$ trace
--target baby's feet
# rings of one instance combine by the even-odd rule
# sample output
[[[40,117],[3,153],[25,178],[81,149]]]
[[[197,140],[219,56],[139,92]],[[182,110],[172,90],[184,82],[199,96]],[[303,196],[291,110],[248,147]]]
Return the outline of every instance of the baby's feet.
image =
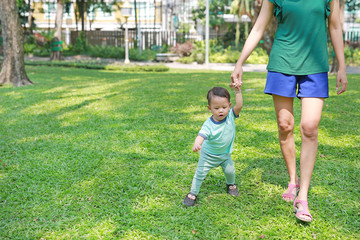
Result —
[[[183,202],[184,205],[189,206],[189,207],[194,206],[197,196],[197,195],[190,192],[190,193],[187,194]]]
[[[237,197],[239,194],[236,184],[227,184],[227,189],[228,195],[229,193],[232,197],[233,196]]]

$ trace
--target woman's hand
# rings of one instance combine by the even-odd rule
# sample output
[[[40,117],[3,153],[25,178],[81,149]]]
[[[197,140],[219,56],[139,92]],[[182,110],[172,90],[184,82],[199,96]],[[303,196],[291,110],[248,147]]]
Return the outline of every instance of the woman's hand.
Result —
[[[348,81],[347,78],[345,71],[340,71],[340,69],[337,73],[336,84],[337,95],[339,95],[344,92],[346,91]],[[339,91],[340,83],[341,84],[341,88]]]
[[[243,72],[242,65],[236,64],[233,72],[230,77],[231,79],[231,83],[232,83],[231,85],[237,88],[240,88],[242,84],[242,76]]]

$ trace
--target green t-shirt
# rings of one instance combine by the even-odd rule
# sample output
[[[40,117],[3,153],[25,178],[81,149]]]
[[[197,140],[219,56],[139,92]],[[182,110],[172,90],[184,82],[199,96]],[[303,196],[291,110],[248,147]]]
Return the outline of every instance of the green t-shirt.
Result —
[[[274,4],[274,14],[278,20],[278,24],[275,38],[270,55],[267,69],[271,71],[294,75],[306,75],[324,72],[328,72],[329,68],[327,46],[327,35],[326,20],[330,13],[330,8],[329,4],[332,0],[268,0]]]
[[[240,116],[236,116],[232,108],[228,114],[226,118],[219,122],[215,121],[212,116],[205,121],[198,135],[202,136],[205,140],[203,143],[201,151],[211,154],[219,155],[232,153],[233,149],[233,144],[235,136],[235,118],[238,118]]]

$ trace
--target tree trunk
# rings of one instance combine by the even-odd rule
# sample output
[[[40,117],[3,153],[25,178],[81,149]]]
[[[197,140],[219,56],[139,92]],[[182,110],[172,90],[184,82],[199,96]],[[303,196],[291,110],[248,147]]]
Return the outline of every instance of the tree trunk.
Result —
[[[58,0],[57,3],[56,9],[55,28],[54,40],[55,38],[56,40],[53,41],[62,41],[62,25],[63,19],[64,5],[64,1],[62,0]],[[52,51],[51,55],[50,60],[63,60],[63,55],[61,50],[59,51]]]
[[[80,14],[81,24],[81,31],[84,32],[85,30],[85,14],[84,16],[85,10],[85,5],[84,0],[79,0],[78,2],[79,16]]]
[[[2,24],[2,31],[4,51],[4,58],[0,75],[0,85],[10,83],[16,86],[23,86],[27,85],[32,84],[25,71],[24,56],[23,33],[20,21],[17,10],[16,0],[0,0],[0,16]]]
[[[55,32],[54,37],[57,37],[60,41],[62,38],[62,27],[63,19],[64,5],[64,1],[62,0],[58,0],[57,2],[56,11],[55,28]]]
[[[28,16],[29,32],[31,34],[33,34],[33,30],[32,15],[32,11],[31,0],[28,0],[29,15]]]
[[[240,40],[240,38],[241,32],[240,34],[241,26],[241,15],[242,17],[243,7],[244,5],[242,0],[241,0],[237,2],[236,3],[237,8],[236,11],[237,16],[238,14],[238,19],[239,19],[237,23],[236,22],[236,26],[235,43],[235,47],[238,48]]]
[[[236,24],[236,28],[235,41],[235,45],[236,49],[238,49],[240,40],[240,22],[239,20]]]
[[[78,27],[78,19],[79,21],[78,13],[78,9],[79,9],[78,5],[78,1],[76,1],[76,6],[74,8],[75,21],[76,25],[76,29],[77,35],[79,30]]]
[[[249,0],[244,0],[244,10],[245,10],[244,14],[250,17],[250,7]],[[245,27],[244,38],[247,39],[249,34],[249,23],[247,22],[245,22]]]

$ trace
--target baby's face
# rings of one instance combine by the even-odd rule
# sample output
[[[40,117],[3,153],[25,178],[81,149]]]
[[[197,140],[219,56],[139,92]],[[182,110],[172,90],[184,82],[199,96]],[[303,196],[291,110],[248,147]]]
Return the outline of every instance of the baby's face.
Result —
[[[221,121],[226,118],[229,112],[231,104],[228,99],[224,97],[223,97],[216,96],[212,97],[210,105],[208,105],[209,110],[212,112],[214,120],[218,122]]]

